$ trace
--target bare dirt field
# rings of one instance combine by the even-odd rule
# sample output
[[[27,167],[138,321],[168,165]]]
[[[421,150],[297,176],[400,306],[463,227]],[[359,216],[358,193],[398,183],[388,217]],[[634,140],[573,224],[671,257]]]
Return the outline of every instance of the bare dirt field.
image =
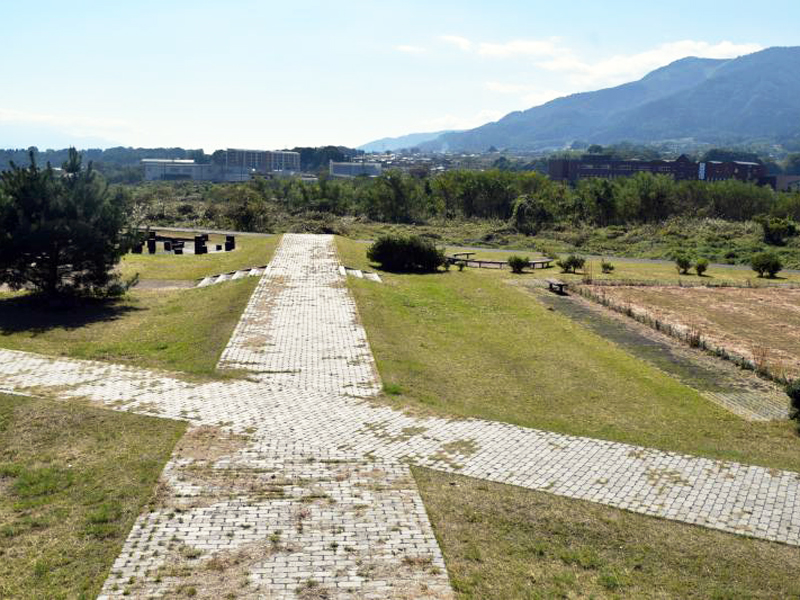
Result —
[[[637,312],[645,312],[665,323],[691,328],[713,345],[744,357],[766,367],[773,373],[790,377],[800,376],[800,289],[760,288],[715,288],[662,286],[646,287],[634,287],[590,286],[593,293],[599,295],[604,294],[615,307],[628,305]]]

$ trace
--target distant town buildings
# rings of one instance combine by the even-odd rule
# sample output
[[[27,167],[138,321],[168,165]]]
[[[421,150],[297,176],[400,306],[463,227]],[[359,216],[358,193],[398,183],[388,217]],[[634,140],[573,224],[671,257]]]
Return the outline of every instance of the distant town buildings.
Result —
[[[257,174],[264,176],[289,175],[300,172],[300,156],[298,152],[228,149],[213,162],[208,164],[197,163],[193,160],[153,159],[141,159],[144,170],[144,180],[149,181],[165,181],[184,180],[224,182],[246,181]]]
[[[583,179],[597,178],[610,179],[630,176],[640,172],[668,175],[676,180],[720,181],[730,179],[758,183],[766,177],[766,168],[758,163],[737,161],[721,162],[717,161],[695,162],[683,155],[675,160],[655,160],[651,161],[631,160],[619,160],[603,155],[586,155],[579,159],[553,159],[548,162],[548,174],[552,180],[574,183]]]
[[[372,177],[380,176],[382,172],[382,165],[378,162],[334,162],[332,159],[329,163],[329,173],[331,177],[352,178],[361,176]]]

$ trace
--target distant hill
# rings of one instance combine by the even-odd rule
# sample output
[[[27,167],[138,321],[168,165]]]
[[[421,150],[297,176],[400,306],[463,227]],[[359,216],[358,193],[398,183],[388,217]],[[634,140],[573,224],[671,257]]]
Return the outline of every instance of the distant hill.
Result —
[[[373,141],[358,147],[357,149],[367,152],[389,152],[406,148],[413,148],[423,143],[435,139],[444,134],[453,133],[458,132],[455,130],[447,130],[443,131],[428,133],[416,133],[398,137],[388,137]]]
[[[498,121],[467,131],[446,133],[421,145],[427,150],[485,151],[489,147],[520,149],[560,148],[576,140],[600,144],[628,141],[649,143],[686,138],[709,143],[778,142],[800,138],[800,47],[779,48],[775,47],[734,59],[684,58],[652,72],[638,81],[606,89],[563,97],[524,111],[510,113]]]

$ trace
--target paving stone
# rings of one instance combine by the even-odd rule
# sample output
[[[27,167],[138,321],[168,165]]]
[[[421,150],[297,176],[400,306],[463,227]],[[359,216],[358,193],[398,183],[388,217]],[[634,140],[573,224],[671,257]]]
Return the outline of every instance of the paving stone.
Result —
[[[200,597],[213,597],[221,583],[207,579],[215,566],[226,564],[248,584],[236,594],[253,597],[293,598],[307,586],[320,586],[331,598],[452,597],[442,557],[407,465],[412,464],[561,495],[758,538],[800,545],[800,474],[531,429],[496,422],[412,417],[370,400],[381,390],[375,366],[353,301],[343,282],[331,236],[286,235],[257,287],[220,361],[220,367],[250,371],[247,379],[197,383],[184,381],[170,374],[96,362],[52,358],[0,349],[0,387],[14,392],[51,393],[63,398],[85,398],[112,408],[186,420],[191,424],[186,440],[207,430],[220,436],[205,449],[215,456],[203,458],[176,451],[162,475],[161,505],[139,517],[103,589],[102,598],[128,594],[134,597],[169,596],[183,582],[201,576]]]

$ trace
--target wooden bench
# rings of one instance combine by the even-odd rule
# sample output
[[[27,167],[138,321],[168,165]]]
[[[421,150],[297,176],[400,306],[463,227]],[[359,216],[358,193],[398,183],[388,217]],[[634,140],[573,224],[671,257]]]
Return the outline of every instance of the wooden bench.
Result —
[[[546,268],[550,268],[552,263],[553,259],[545,258],[547,259],[534,259],[529,261],[529,265],[531,269],[537,268],[537,264],[542,269]]]
[[[559,294],[564,294],[564,289],[568,284],[560,280],[554,279],[547,279],[546,281],[548,284],[549,290]]]

